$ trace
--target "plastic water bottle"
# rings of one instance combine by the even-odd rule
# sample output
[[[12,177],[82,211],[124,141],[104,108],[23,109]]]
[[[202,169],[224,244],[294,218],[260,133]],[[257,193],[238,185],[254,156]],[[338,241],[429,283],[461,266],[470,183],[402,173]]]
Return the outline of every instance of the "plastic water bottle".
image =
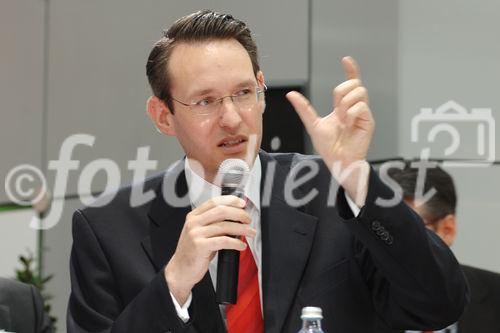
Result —
[[[325,333],[321,328],[322,313],[322,309],[318,307],[304,307],[302,310],[301,320],[303,321],[302,328],[298,333]]]

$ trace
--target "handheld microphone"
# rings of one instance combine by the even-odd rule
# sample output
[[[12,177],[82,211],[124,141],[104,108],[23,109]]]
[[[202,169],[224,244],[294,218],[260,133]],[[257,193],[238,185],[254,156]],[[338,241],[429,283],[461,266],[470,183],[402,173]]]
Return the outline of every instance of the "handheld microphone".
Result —
[[[237,298],[238,282],[239,262],[240,252],[236,250],[218,250],[218,256],[216,290],[216,301],[220,304],[236,304]],[[221,187],[221,195],[234,195],[244,199],[244,188],[249,171],[247,163],[240,159],[227,159],[219,166],[218,176],[222,178]],[[238,223],[238,221],[233,222]]]

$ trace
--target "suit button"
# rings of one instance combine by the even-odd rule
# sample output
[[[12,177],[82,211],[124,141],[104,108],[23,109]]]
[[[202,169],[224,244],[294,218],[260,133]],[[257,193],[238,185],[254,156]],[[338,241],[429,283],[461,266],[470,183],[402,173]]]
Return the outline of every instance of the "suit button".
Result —
[[[371,229],[375,231],[381,228],[381,225],[379,221],[375,220],[372,223],[371,227],[373,228]]]
[[[380,236],[380,237],[383,241],[387,241],[389,238],[389,233],[386,231],[384,231]]]
[[[376,229],[376,233],[379,237],[382,236],[385,232],[386,234],[386,232],[385,228],[381,227],[377,230]]]

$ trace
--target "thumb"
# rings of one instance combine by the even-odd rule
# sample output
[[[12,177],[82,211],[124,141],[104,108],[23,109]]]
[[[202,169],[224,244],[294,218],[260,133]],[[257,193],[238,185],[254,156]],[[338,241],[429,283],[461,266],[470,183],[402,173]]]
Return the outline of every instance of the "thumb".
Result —
[[[309,100],[300,93],[296,91],[292,91],[288,93],[287,92],[286,96],[289,101],[292,105],[299,116],[306,129],[308,130],[313,127],[314,123],[317,121],[318,117],[317,113],[311,104]]]

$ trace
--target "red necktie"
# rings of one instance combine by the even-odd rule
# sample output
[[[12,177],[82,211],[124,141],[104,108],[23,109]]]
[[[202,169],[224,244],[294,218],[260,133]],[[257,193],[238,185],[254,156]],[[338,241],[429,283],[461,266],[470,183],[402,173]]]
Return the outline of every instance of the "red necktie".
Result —
[[[237,301],[236,305],[226,305],[227,333],[260,333],[264,332],[263,323],[263,319],[261,310],[257,267],[251,251],[245,237],[242,237],[247,246],[245,250],[240,252]]]

